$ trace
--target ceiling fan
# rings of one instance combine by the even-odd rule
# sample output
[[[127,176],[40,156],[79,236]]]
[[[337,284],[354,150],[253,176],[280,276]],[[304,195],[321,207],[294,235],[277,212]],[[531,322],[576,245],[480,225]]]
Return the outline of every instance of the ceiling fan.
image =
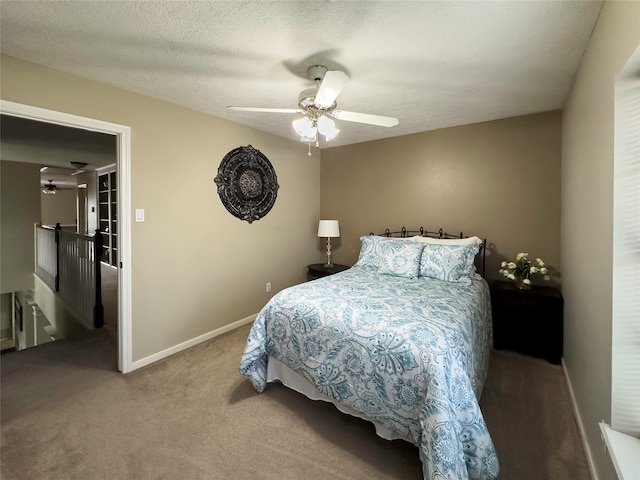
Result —
[[[229,110],[269,113],[286,113],[303,114],[302,118],[293,121],[292,126],[302,141],[313,142],[319,147],[318,133],[322,134],[327,141],[335,138],[340,131],[335,125],[334,119],[392,128],[399,123],[397,118],[341,110],[337,109],[336,99],[343,89],[349,78],[343,71],[330,71],[323,65],[313,65],[307,69],[308,76],[316,82],[316,86],[302,91],[299,95],[298,102],[298,108],[269,108],[229,106]]]

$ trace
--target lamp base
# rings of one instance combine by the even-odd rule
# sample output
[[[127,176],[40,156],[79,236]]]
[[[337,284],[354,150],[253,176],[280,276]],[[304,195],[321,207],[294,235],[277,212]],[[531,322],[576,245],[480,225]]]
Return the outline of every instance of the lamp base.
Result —
[[[326,268],[332,268],[333,266],[331,259],[332,254],[331,249],[331,238],[327,236],[327,263],[323,265]]]

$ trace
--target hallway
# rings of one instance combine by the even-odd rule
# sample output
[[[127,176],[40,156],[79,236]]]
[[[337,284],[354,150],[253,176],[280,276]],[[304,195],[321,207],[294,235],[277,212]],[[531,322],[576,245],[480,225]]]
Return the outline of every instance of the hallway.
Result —
[[[117,371],[118,337],[118,270],[101,263],[102,300],[104,311],[104,327],[83,331],[67,338],[59,338],[52,342],[45,343],[17,351],[13,349],[9,349],[2,352],[2,363],[9,364],[19,359],[28,363],[31,356],[41,356],[55,363],[72,363],[85,364],[90,357],[89,363],[98,368],[104,368]]]

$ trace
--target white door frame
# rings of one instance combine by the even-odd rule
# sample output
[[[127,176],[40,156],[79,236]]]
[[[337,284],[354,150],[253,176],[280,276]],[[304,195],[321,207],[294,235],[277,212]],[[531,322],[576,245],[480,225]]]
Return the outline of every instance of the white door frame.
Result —
[[[120,266],[118,270],[118,368],[123,374],[132,370],[132,314],[131,293],[132,289],[131,258],[131,136],[130,127],[79,116],[31,106],[8,101],[0,100],[0,112],[4,114],[76,128],[115,135],[117,139],[117,174],[118,178],[117,201],[120,208],[118,221],[119,227],[117,244]]]

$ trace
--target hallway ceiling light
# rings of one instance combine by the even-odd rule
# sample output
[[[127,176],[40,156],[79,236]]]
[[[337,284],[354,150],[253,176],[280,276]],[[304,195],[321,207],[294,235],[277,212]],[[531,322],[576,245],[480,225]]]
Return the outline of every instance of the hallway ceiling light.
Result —
[[[48,195],[52,195],[56,194],[57,188],[56,186],[52,184],[52,180],[49,180],[49,184],[44,186],[44,188],[42,190],[43,193]]]

